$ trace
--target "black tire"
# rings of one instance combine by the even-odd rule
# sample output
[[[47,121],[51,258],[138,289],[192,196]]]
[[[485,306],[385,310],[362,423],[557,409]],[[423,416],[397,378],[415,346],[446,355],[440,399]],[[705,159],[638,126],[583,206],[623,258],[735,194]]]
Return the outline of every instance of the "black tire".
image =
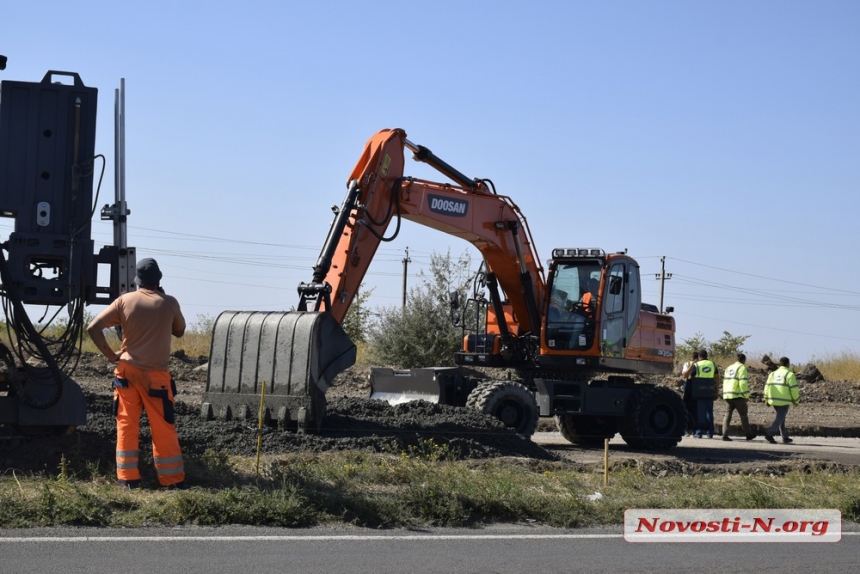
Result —
[[[617,431],[617,422],[615,418],[589,415],[555,415],[554,420],[561,435],[572,444],[583,446],[603,446],[605,439],[614,437]]]
[[[487,381],[480,384],[468,395],[467,406],[476,409],[500,420],[507,426],[524,436],[531,436],[536,431],[539,415],[539,410],[533,394],[523,385],[519,383],[500,381]]]
[[[619,424],[621,436],[629,446],[650,450],[665,450],[675,447],[681,440],[686,430],[687,420],[687,412],[683,400],[671,389],[664,387],[643,387],[636,390],[631,398],[631,404],[628,410],[628,416]]]

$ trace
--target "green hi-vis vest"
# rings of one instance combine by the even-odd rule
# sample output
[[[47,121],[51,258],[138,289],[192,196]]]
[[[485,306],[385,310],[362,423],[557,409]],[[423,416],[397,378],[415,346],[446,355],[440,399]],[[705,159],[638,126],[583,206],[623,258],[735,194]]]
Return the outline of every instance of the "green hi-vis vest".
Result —
[[[716,364],[706,358],[695,363],[695,373],[691,380],[691,398],[698,400],[702,399],[707,400],[712,400],[717,398],[718,394],[716,387]]]
[[[764,396],[767,404],[771,406],[786,406],[799,404],[799,391],[795,374],[789,369],[781,365],[776,371],[769,374],[764,391]]]
[[[723,399],[728,400],[741,398],[748,399],[750,394],[748,384],[748,371],[746,367],[743,363],[737,362],[727,368],[723,376],[723,382],[722,387],[723,395]]]
[[[716,367],[715,363],[707,359],[703,359],[695,363],[695,370],[696,368],[695,377],[698,378],[708,378],[712,379],[715,378],[716,372]]]

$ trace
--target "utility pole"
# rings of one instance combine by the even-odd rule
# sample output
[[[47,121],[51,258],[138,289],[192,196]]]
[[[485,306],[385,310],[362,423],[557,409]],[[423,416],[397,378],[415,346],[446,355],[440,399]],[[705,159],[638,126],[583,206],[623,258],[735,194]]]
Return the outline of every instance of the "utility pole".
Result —
[[[408,265],[411,261],[409,254],[408,247],[406,247],[404,260],[402,260],[403,266],[403,274],[402,297],[402,307],[404,310],[406,305],[407,285],[407,275]]]
[[[661,259],[661,271],[659,274],[655,274],[655,278],[660,281],[659,302],[659,309],[660,313],[663,313],[663,301],[665,281],[671,279],[672,275],[671,273],[666,274],[665,269],[665,255]]]

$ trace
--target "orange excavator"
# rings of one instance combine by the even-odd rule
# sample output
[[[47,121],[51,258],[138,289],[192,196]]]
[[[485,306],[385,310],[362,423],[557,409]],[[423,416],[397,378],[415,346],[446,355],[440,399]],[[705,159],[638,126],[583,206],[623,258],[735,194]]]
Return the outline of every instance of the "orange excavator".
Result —
[[[638,374],[669,374],[675,355],[674,318],[653,306],[642,304],[639,266],[626,252],[609,254],[598,248],[565,247],[554,249],[547,270],[542,267],[525,217],[509,197],[497,194],[491,180],[469,178],[422,146],[411,143],[402,129],[385,129],[372,136],[349,177],[347,196],[336,213],[310,281],[299,285],[298,312],[224,312],[215,320],[208,378],[202,412],[206,418],[250,417],[260,405],[268,422],[305,429],[321,425],[325,410],[325,392],[334,377],[355,362],[355,346],[340,327],[381,242],[394,238],[403,218],[460,238],[474,245],[484,258],[474,291],[466,302],[452,298],[452,314],[463,328],[463,347],[455,352],[455,367],[433,367],[405,370],[374,368],[371,375],[371,397],[394,403],[417,398],[483,410],[528,437],[535,432],[539,416],[554,417],[561,434],[574,444],[599,444],[618,433],[632,446],[649,449],[669,449],[679,443],[687,424],[684,404],[673,390],[636,380]],[[441,183],[403,175],[407,148],[415,160],[428,164],[451,181]]]

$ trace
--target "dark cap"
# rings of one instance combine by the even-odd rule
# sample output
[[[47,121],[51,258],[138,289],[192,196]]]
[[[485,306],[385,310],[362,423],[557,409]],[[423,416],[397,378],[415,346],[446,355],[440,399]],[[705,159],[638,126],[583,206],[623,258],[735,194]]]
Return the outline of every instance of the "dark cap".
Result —
[[[158,286],[162,277],[162,273],[159,268],[157,262],[151,258],[147,258],[137,262],[136,271],[135,284],[139,286]]]

